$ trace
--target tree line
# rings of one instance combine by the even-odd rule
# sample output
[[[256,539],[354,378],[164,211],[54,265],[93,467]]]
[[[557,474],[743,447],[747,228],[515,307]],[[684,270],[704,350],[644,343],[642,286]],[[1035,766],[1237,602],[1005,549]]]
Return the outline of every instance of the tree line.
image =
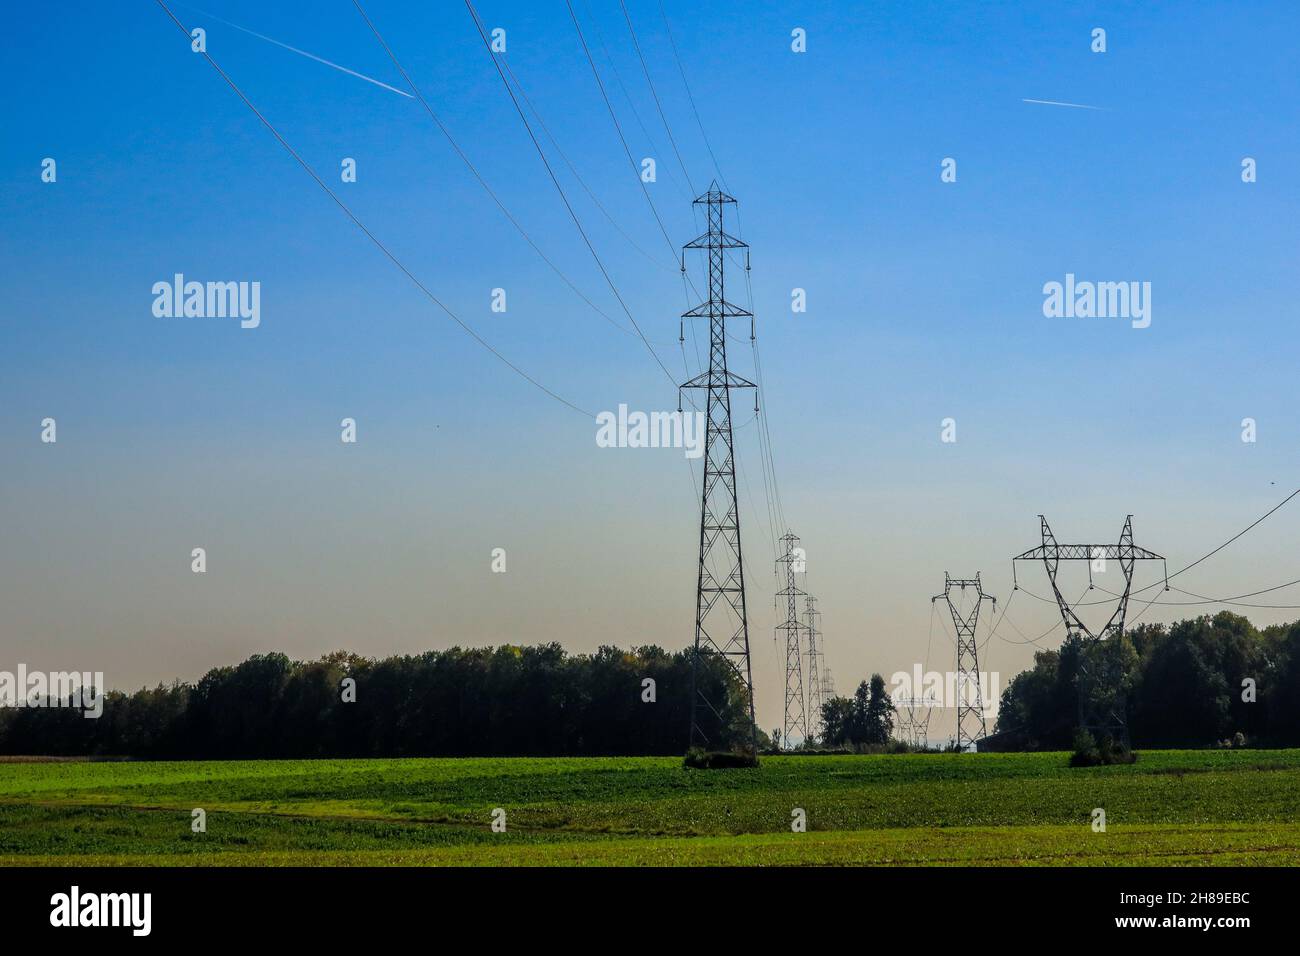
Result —
[[[449,756],[681,755],[690,720],[691,654],[651,646],[572,655],[553,644],[448,650],[376,659],[341,651],[304,663],[273,652],[209,671],[197,682],[105,694],[103,716],[90,720],[73,708],[0,707],[0,754],[123,756],[155,759]],[[1013,678],[1003,692],[996,728],[1006,749],[1070,749],[1077,720],[1080,663],[1116,675],[1135,747],[1198,747],[1230,742],[1300,747],[1300,622],[1257,629],[1246,618],[1226,611],[1169,625],[1141,625],[1099,646],[1071,636],[1056,650],[1038,651],[1032,667]],[[894,712],[883,678],[876,673],[849,698],[831,698],[822,707],[821,747],[871,750],[890,743]],[[748,709],[743,687],[726,661],[710,656],[701,660],[701,689],[719,708],[703,716],[711,750],[731,750],[749,744]],[[760,748],[771,746],[760,730]]]
[[[1016,676],[1003,692],[995,731],[1007,734],[1010,749],[1069,749],[1078,715],[1078,678],[1081,662],[1112,675],[1126,710],[1132,746],[1176,748],[1245,743],[1283,747],[1300,746],[1300,622],[1257,629],[1243,616],[1226,611],[1168,625],[1140,625],[1101,645],[1069,636],[1058,650],[1036,651],[1033,667]]]
[[[417,655],[372,659],[341,651],[310,662],[293,661],[281,652],[256,655],[235,666],[213,668],[197,682],[105,694],[103,716],[91,720],[71,708],[0,708],[0,754],[126,756],[153,759],[682,754],[689,728],[692,652],[669,653],[653,645],[624,650],[604,646],[592,654],[571,655],[554,644],[432,651]],[[702,717],[712,747],[722,750],[748,744],[748,708],[743,687],[725,660],[703,657],[699,676],[702,690],[719,709]]]

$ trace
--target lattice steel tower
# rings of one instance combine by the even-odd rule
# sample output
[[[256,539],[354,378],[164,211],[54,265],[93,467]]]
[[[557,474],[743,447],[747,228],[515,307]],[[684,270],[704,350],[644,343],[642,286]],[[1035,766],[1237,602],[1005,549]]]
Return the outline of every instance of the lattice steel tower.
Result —
[[[1042,561],[1068,634],[1082,638],[1082,649],[1076,683],[1078,725],[1098,738],[1108,736],[1127,750],[1129,744],[1127,721],[1127,704],[1120,665],[1108,640],[1122,636],[1136,560],[1165,560],[1162,556],[1134,544],[1130,514],[1126,518],[1118,544],[1058,544],[1043,514],[1039,515],[1041,544],[1013,558],[1013,582],[1016,561]],[[1095,569],[1103,573],[1107,559],[1119,564],[1124,583],[1123,592],[1117,595],[1117,605],[1106,625],[1097,633],[1086,626],[1063,595],[1056,581],[1061,560],[1088,562],[1089,592],[1094,588],[1092,576]],[[1167,570],[1165,566],[1165,590],[1169,590]]]
[[[981,686],[979,680],[978,651],[976,640],[976,629],[983,600],[990,600],[996,608],[996,598],[983,593],[978,571],[974,579],[953,579],[945,571],[945,591],[933,597],[932,603],[943,597],[949,609],[957,635],[957,671],[954,689],[956,697],[957,719],[957,744],[960,751],[986,735]],[[956,587],[964,594],[967,587],[973,588],[975,596],[973,607],[967,612],[961,611],[953,601],[952,592]]]
[[[895,711],[899,719],[899,730],[906,742],[919,749],[925,747],[928,742],[928,725],[934,700],[929,697],[903,697],[894,701]]]
[[[801,659],[800,638],[805,626],[799,619],[797,599],[807,595],[796,584],[796,573],[804,570],[803,549],[798,547],[799,537],[788,531],[779,539],[785,550],[777,560],[778,568],[783,569],[786,586],[775,595],[778,611],[783,597],[787,618],[776,626],[777,635],[784,635],[786,655],[786,676],[782,736],[786,749],[790,749],[792,736],[798,734],[805,743],[809,737]]]
[[[723,701],[710,700],[699,678],[700,661],[711,654],[727,662],[744,687],[750,727],[749,748],[756,752],[757,742],[739,514],[736,485],[730,390],[756,386],[727,369],[726,318],[739,317],[753,319],[752,313],[729,303],[725,296],[725,256],[728,249],[745,250],[745,269],[749,268],[748,245],[724,232],[723,209],[737,200],[721,191],[715,182],[693,204],[707,209],[708,231],[682,248],[708,250],[708,301],[682,314],[683,319],[704,318],[709,319],[710,347],[708,370],[682,384],[680,388],[707,390],[695,634],[692,666],[691,747],[712,745],[705,728],[711,714],[715,719],[724,714]],[[680,266],[685,273],[685,255]]]
[[[808,731],[813,738],[820,738],[822,731],[821,718],[823,698],[821,671],[823,664],[821,645],[821,634],[819,623],[821,612],[816,609],[816,598],[811,595],[805,595],[805,631],[808,643],[806,654],[808,672],[807,685],[807,719]]]

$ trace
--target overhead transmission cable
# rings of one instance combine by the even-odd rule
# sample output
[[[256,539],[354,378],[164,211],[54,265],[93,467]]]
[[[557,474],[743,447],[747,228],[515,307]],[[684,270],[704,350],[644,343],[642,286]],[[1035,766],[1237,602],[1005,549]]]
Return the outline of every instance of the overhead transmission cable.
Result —
[[[701,118],[677,48],[670,24],[663,5],[662,0],[659,0],[659,7],[671,48],[695,119],[719,180],[723,187],[729,191],[729,187],[724,177],[712,148],[705,128]]]
[[[471,0],[465,0],[465,4],[483,41],[486,50],[524,126],[526,131],[554,186],[589,252],[617,301],[652,356],[670,382],[677,384],[673,377],[635,319],[589,238],[542,148],[514,91],[492,48],[488,33]]]
[[[201,55],[299,165],[383,254],[432,302],[457,324],[471,338],[514,372],[554,400],[589,418],[594,415],[546,386],[508,358],[479,335],[477,331],[445,304],[423,283],[408,268],[356,215],[301,156],[205,49]],[[164,0],[155,0],[182,33],[188,38],[191,32],[177,17]]]
[[[624,0],[618,0],[635,49],[654,102],[687,185],[694,196],[695,190],[665,114],[646,62],[641,50],[637,35]]]
[[[462,162],[469,170],[480,185],[523,239],[557,276],[589,307],[614,327],[627,334],[635,336],[638,332],[624,326],[593,302],[546,253],[531,236],[483,176],[435,111],[358,0],[353,0],[354,7],[405,81],[408,87]]]
[[[667,230],[641,175],[611,101],[599,71],[591,54],[571,0],[564,0],[582,48],[616,131],[625,154],[653,216],[668,246],[676,258],[677,248]]]
[[[561,157],[575,179],[587,194],[592,202],[622,237],[646,259],[659,268],[674,272],[678,271],[676,264],[668,265],[657,259],[630,236],[610,213],[588,185],[551,132],[540,112],[531,101],[505,55],[501,54],[501,61],[523,100],[533,114],[550,143]]]

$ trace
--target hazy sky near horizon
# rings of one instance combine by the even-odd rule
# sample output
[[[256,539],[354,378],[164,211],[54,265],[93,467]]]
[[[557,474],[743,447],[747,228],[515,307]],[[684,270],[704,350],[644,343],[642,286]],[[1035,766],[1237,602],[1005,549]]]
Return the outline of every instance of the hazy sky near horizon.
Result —
[[[820,598],[827,660],[843,693],[873,671],[952,670],[953,643],[929,607],[948,570],[1009,598],[1012,555],[1037,545],[1040,511],[1062,541],[1114,541],[1129,512],[1138,543],[1167,556],[1171,573],[1228,539],[1299,486],[1296,399],[1300,136],[1294,46],[1300,11],[1290,4],[664,2],[684,69],[752,250],[752,284],[775,466],[785,518],[808,552],[807,588]],[[379,656],[448,646],[559,641],[572,651],[647,643],[682,649],[692,640],[699,506],[681,450],[597,448],[594,421],[546,397],[469,339],[360,233],[228,88],[155,3],[15,9],[0,45],[7,98],[0,172],[0,668],[101,670],[117,689],[182,678],[271,649],[308,659],[340,647]],[[675,409],[676,392],[639,340],[604,321],[537,258],[457,157],[417,102],[175,5],[186,25],[206,27],[209,53],[368,227],[445,303],[527,373],[587,411]],[[560,181],[637,321],[677,381],[699,370],[707,329],[675,341],[686,298],[674,260],[629,168],[563,3],[482,2],[485,25],[506,29],[509,63],[569,160],[637,248],[606,219],[543,136]],[[594,303],[627,324],[540,163],[463,5],[370,0],[364,7],[476,167],[536,242]],[[634,155],[658,161],[650,192],[675,246],[698,234],[686,185],[616,3],[574,3]],[[780,724],[783,653],[773,639],[774,552],[750,396],[735,398],[742,513],[759,723]],[[304,4],[203,0],[209,13],[401,89],[400,76],[348,0]],[[1204,596],[1236,595],[1300,577],[1300,500],[1176,582]],[[715,176],[654,0],[628,0],[642,50],[695,191]],[[1151,283],[1151,322],[1043,316],[1043,284],[1077,279]],[[261,322],[154,316],[154,282],[259,281]],[[1033,638],[1056,620],[1055,607],[1018,595],[981,661],[1005,681],[1032,662]],[[734,322],[736,371],[753,376],[747,326]],[[1154,605],[1140,620],[1165,621],[1219,607]],[[1300,616],[1293,609],[1245,609],[1261,625]],[[1047,595],[1042,567],[1021,567],[1021,582]],[[1252,600],[1300,605],[1300,587]],[[340,442],[342,418],[357,420],[357,444]],[[357,182],[339,182],[342,158],[357,160]],[[807,313],[790,312],[793,288],[807,289]],[[207,573],[190,572],[194,547],[207,549]],[[491,573],[492,548],[506,549],[507,573]],[[1106,29],[1107,52],[1090,52],[1092,28]],[[57,419],[57,444],[41,443],[44,418]],[[793,28],[807,30],[807,53],[791,52]],[[43,158],[57,160],[57,182],[41,182]],[[957,160],[957,182],[940,182],[945,157]],[[1257,161],[1258,182],[1242,183],[1244,157]],[[1258,441],[1240,440],[1245,417],[1257,420]],[[939,440],[946,417],[956,419],[957,442]],[[507,290],[507,312],[490,310],[496,287]]]

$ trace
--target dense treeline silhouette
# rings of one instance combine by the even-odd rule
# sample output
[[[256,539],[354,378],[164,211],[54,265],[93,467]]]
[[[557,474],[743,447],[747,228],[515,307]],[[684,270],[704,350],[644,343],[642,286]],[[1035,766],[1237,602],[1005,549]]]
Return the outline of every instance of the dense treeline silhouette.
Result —
[[[691,654],[646,646],[626,651],[604,646],[591,655],[568,655],[558,644],[439,651],[375,660],[340,651],[312,662],[295,662],[279,652],[253,656],[237,666],[212,669],[200,681],[107,695],[101,719],[87,719],[71,708],[0,708],[0,754],[88,755],[178,758],[681,754],[687,739]],[[1201,747],[1236,739],[1259,745],[1300,746],[1300,622],[1257,629],[1247,619],[1227,611],[1170,625],[1140,625],[1101,649],[1067,638],[1060,649],[1036,652],[1034,667],[1016,676],[1003,692],[996,730],[1016,749],[1070,749],[1077,713],[1076,680],[1081,655],[1105,652],[1122,675],[1132,739],[1136,747]],[[891,716],[883,681],[875,676],[850,699],[833,699],[823,711],[829,745],[872,747],[889,738]],[[749,742],[743,690],[726,664],[714,658],[702,667],[702,683],[711,700],[723,702],[707,730],[713,749],[728,749]],[[343,702],[342,683],[350,676],[356,683],[356,702]],[[655,680],[655,703],[642,702],[645,678]],[[760,748],[771,744],[760,731]]]
[[[1135,747],[1199,747],[1230,741],[1277,746],[1300,746],[1300,622],[1257,629],[1245,618],[1227,611],[1169,625],[1138,625],[1108,647],[1088,649],[1079,639],[1067,639],[1059,650],[1037,651],[1033,668],[1016,676],[1003,691],[996,729],[1015,738],[1014,749],[1069,749],[1077,716],[1076,678],[1082,654],[1105,652],[1123,681],[1131,739]]]
[[[606,646],[589,655],[568,655],[557,643],[538,646],[448,650],[374,660],[339,651],[313,662],[296,662],[279,653],[256,655],[236,666],[212,669],[200,681],[107,695],[102,717],[92,720],[69,708],[0,709],[0,754],[111,755],[150,758],[210,758],[670,754],[683,753],[689,726],[691,653],[670,653],[652,646],[625,651]],[[705,658],[700,682],[711,700],[722,704],[706,729],[712,744],[723,749],[749,740],[743,689],[722,660]],[[344,678],[355,680],[355,702],[344,702]],[[654,702],[644,702],[646,677],[654,681]]]

